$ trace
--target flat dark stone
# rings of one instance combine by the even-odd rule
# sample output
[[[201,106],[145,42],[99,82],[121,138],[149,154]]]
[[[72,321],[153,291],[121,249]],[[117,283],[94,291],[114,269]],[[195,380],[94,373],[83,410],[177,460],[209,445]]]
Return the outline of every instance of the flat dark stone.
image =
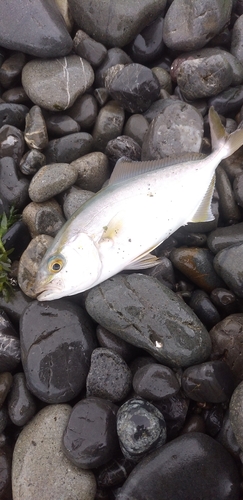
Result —
[[[43,153],[46,157],[46,163],[70,163],[80,157],[91,152],[93,147],[93,139],[91,135],[85,132],[80,132],[78,133],[70,134],[60,138],[51,140],[48,145],[43,151]]]
[[[229,368],[225,361],[208,361],[204,363],[187,368],[183,373],[182,382],[182,387],[186,395],[191,399],[195,401],[204,401],[210,403],[221,403],[229,400],[233,392],[235,385],[232,371]]]
[[[4,125],[13,125],[13,126],[21,129],[22,130],[24,129],[25,121],[25,117],[29,110],[28,107],[22,104],[6,103],[2,102],[1,104],[0,102],[0,128]]]
[[[72,48],[72,40],[68,32],[63,18],[55,3],[50,0],[35,0],[30,3],[28,0],[24,0],[14,3],[11,0],[7,0],[1,3],[0,10],[0,45],[8,49],[21,51],[39,57],[56,57],[68,54]]]

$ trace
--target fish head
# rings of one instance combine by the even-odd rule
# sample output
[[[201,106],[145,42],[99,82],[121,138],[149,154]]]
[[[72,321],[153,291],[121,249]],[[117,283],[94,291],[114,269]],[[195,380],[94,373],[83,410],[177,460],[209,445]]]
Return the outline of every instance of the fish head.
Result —
[[[35,291],[38,300],[42,301],[53,300],[85,291],[95,285],[101,273],[102,267],[100,256],[97,247],[91,238],[85,233],[74,234],[71,238],[64,234],[60,238],[56,239],[47,251],[38,270],[35,283]]]

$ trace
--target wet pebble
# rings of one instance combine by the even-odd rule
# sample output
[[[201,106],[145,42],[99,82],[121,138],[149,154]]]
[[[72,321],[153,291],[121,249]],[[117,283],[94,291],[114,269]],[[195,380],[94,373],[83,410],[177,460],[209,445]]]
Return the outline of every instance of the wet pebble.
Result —
[[[109,160],[111,166],[114,166],[118,160],[124,156],[132,161],[139,161],[141,157],[141,148],[138,143],[135,142],[135,140],[128,136],[122,135],[108,142],[108,143],[105,149],[105,152]]]
[[[173,250],[170,255],[170,258],[174,266],[178,269],[194,283],[205,291],[210,293],[214,288],[218,287],[223,286],[223,282],[220,278],[216,273],[213,266],[213,257],[208,249],[192,247],[190,248],[181,247]]]
[[[26,121],[24,135],[25,140],[29,148],[33,148],[39,150],[43,149],[47,146],[48,142],[48,138],[46,124],[42,112],[41,108],[38,106],[33,106],[25,117]]]
[[[226,58],[225,58],[220,54],[205,58],[195,59],[189,59],[183,62],[182,63],[177,74],[177,82],[179,87],[186,99],[192,100],[215,95],[224,90],[231,84],[233,77],[232,69]]]
[[[42,202],[46,201],[65,190],[75,183],[78,175],[76,169],[67,163],[53,163],[44,166],[38,171],[32,179],[30,183],[29,190],[29,195],[32,201],[37,202]]]
[[[84,31],[78,30],[75,36],[73,41],[73,45],[75,53],[86,60],[94,67],[98,67],[103,61],[106,56],[107,52],[106,47],[102,44],[97,42],[92,38],[87,35]]]
[[[13,496],[15,500],[34,500],[42,500],[68,498],[71,490],[72,498],[78,498],[81,494],[82,500],[95,500],[96,485],[95,478],[92,472],[75,467],[65,456],[62,450],[62,436],[71,412],[71,406],[62,404],[60,405],[49,405],[42,409],[25,427],[18,438],[14,451],[12,468]]]
[[[92,94],[84,94],[76,99],[72,107],[68,109],[68,115],[74,119],[78,123],[82,129],[90,129],[95,124],[98,112],[98,107],[97,102],[95,98]]]
[[[5,206],[5,211],[9,211],[10,207],[14,205],[17,210],[21,210],[26,204],[28,200],[28,195],[29,181],[25,178],[19,175],[14,159],[9,156],[0,159],[0,197],[3,201]]]
[[[4,126],[5,125],[11,125],[18,128],[22,130],[24,129],[25,121],[25,117],[28,112],[28,107],[22,104],[9,103],[5,102],[0,102],[0,127]]]
[[[229,452],[234,458],[238,459],[242,452],[236,440],[232,427],[230,420],[229,414],[229,410],[227,410],[224,416],[224,419],[219,433],[216,438],[218,442],[220,442]]]
[[[16,83],[20,81],[21,77],[21,73],[24,66],[26,62],[26,55],[20,52],[12,53],[9,58],[5,59],[3,63],[0,68],[0,83],[4,88],[8,88],[12,86]]]
[[[215,403],[221,403],[229,400],[233,392],[235,384],[233,374],[225,362],[221,361],[208,361],[208,362],[187,368],[184,372],[182,378],[182,387],[187,397],[195,401]]]
[[[100,87],[104,87],[105,85],[105,79],[106,73],[108,69],[109,68],[118,64],[128,64],[132,63],[132,61],[128,54],[124,51],[118,47],[113,47],[107,51],[107,55],[106,55],[105,59],[96,72],[95,79],[96,86]]]
[[[57,115],[51,115],[47,117],[45,121],[48,133],[52,136],[57,137],[61,137],[66,135],[69,134],[75,133],[80,131],[80,125],[74,119],[69,116],[60,114],[55,114]]]
[[[16,86],[18,87],[11,88],[7,90],[2,94],[1,98],[7,103],[18,104],[22,105],[20,104],[28,103],[29,101],[28,97],[22,86]]]
[[[100,469],[98,473],[97,479],[97,483],[99,487],[104,488],[113,487],[122,484],[127,478],[129,474],[134,467],[134,463],[122,456],[112,460],[102,467]]]
[[[81,4],[78,0],[70,0],[69,5],[74,19],[79,27],[95,39],[95,40],[108,46],[117,47],[121,47],[129,43],[148,23],[148,18],[151,23],[161,12],[165,8],[166,0],[144,0],[142,5],[136,3],[131,6],[129,0],[123,0],[123,2],[118,2],[113,5],[112,16],[110,13],[110,6],[109,1],[105,0],[102,4],[97,0],[92,3],[92,11],[90,11],[90,5],[88,0],[83,0]]]
[[[195,50],[202,47],[217,34],[221,31],[230,18],[232,4],[230,0],[225,1],[223,6],[216,1],[204,0],[198,5],[191,1],[183,0],[174,0],[167,11],[164,22],[164,33],[163,37],[165,43],[170,49],[184,51]]]
[[[96,329],[96,335],[100,346],[111,350],[118,355],[123,358],[126,363],[130,362],[135,356],[136,352],[136,348],[122,339],[110,332],[105,328],[99,325],[98,325]]]
[[[76,396],[84,387],[89,367],[91,354],[96,344],[94,339],[93,326],[85,311],[65,299],[50,302],[46,305],[40,302],[34,301],[27,307],[22,315],[20,325],[21,356],[28,387],[40,400],[50,403],[56,403],[67,402]],[[36,327],[33,333],[33,323]]]
[[[166,440],[166,426],[164,418],[161,412],[152,404],[140,398],[134,398],[129,400],[120,407],[117,413],[117,431],[122,452],[127,459],[137,462],[144,456],[154,449],[162,446]]]
[[[243,284],[242,279],[243,257],[243,243],[226,248],[217,253],[214,259],[214,267],[219,276],[220,276],[232,291],[239,297],[243,297]]]
[[[71,107],[77,97],[82,94],[92,85],[94,78],[94,74],[91,65],[85,60],[75,55],[71,55],[66,57],[52,60],[30,60],[24,67],[22,73],[22,84],[28,96],[34,104],[38,105],[45,109],[53,111],[60,111]]]
[[[184,152],[198,153],[201,149],[203,134],[203,122],[202,118],[195,108],[189,104],[178,101],[166,107],[157,117],[155,117],[152,121],[144,138],[142,149],[142,160],[146,160],[159,159],[169,155],[180,154]],[[163,141],[160,140],[163,136]]]
[[[80,208],[83,204],[91,198],[94,194],[93,192],[81,189],[75,186],[72,186],[66,193],[65,199],[63,205],[63,211],[66,218],[67,219],[68,219],[72,216],[74,212]]]
[[[209,500],[238,500],[239,496],[239,477],[237,468],[230,455],[222,446],[210,437],[201,433],[189,433],[177,438],[156,450],[149,455],[149,459],[146,457],[135,467],[122,487],[118,495],[117,500],[124,500],[134,498],[137,500],[161,498],[161,491],[163,491],[164,498],[176,498],[179,500],[195,500],[195,490],[198,498],[206,498]]]
[[[104,152],[107,144],[110,140],[115,138],[120,135],[121,135],[125,119],[125,113],[123,108],[118,102],[114,101],[109,101],[100,111],[97,117],[93,131],[94,147],[96,150]]]
[[[0,372],[12,371],[16,369],[20,362],[20,342],[15,329],[8,317],[6,313],[2,310],[0,310]]]
[[[237,313],[228,316],[212,328],[209,333],[212,341],[212,348],[211,359],[223,359],[228,365],[237,380],[239,381],[243,380],[242,354],[243,334],[243,313]]]
[[[23,51],[25,53],[40,57],[55,57],[65,55],[69,53],[72,47],[72,40],[68,33],[63,18],[54,2],[46,4],[43,0],[39,1],[36,0],[30,4],[27,0],[23,0],[20,4],[16,4],[13,15],[11,0],[7,0],[2,6],[0,20],[0,45],[11,50]],[[19,28],[18,20],[21,20],[23,24],[28,24],[28,36],[23,36],[23,30]]]
[[[43,154],[45,155],[47,163],[69,163],[90,152],[93,148],[93,138],[89,133],[83,132],[71,134],[49,141],[48,146],[43,150]]]
[[[142,64],[153,60],[160,55],[163,50],[164,43],[163,42],[163,21],[164,21],[162,16],[158,16],[155,21],[144,28],[135,38],[131,43],[128,49],[130,55],[134,62],[140,63]]]
[[[18,270],[18,282],[19,286],[24,293],[26,295],[31,298],[36,298],[35,285],[35,281],[37,272],[42,259],[47,249],[53,241],[52,237],[47,235],[41,234],[32,239],[28,246],[22,254],[20,260]]]
[[[237,224],[224,227],[219,227],[213,231],[209,234],[207,240],[207,244],[210,250],[215,254],[228,247],[233,246],[237,244],[243,243],[243,221]]]
[[[23,154],[24,150],[24,138],[22,132],[15,127],[11,125],[3,125],[0,130],[0,158],[8,157],[12,157],[13,160],[18,164]]]
[[[64,224],[65,220],[62,214],[62,211],[60,206],[55,199],[51,199],[46,202],[38,203],[32,202],[25,207],[22,214],[23,220],[28,227],[32,238],[42,234],[47,235],[54,237]]]
[[[0,373],[0,408],[2,407],[7,396],[12,385],[13,379],[12,374],[9,372],[2,372],[4,373]]]
[[[123,67],[119,65],[111,68],[106,72],[105,84],[112,98],[118,101],[122,105],[124,109],[132,113],[140,113],[148,109],[152,102],[159,98],[160,89],[158,80],[151,70],[145,66],[136,63],[132,63]]]
[[[190,300],[189,305],[199,318],[202,322],[207,328],[211,328],[220,321],[221,317],[217,309],[210,299],[208,295],[202,290],[196,290],[192,292]]]
[[[11,390],[8,399],[8,413],[12,423],[18,426],[22,426],[28,423],[28,422],[34,415],[36,411],[36,404],[34,399],[31,393],[26,386],[26,382],[24,373],[16,373],[13,377],[13,381]]]
[[[63,436],[63,450],[70,462],[82,469],[88,469],[101,466],[110,460],[118,450],[118,441],[116,431],[116,419],[117,407],[112,402],[99,398],[92,397],[88,398],[84,398],[75,405],[70,414]]]
[[[243,425],[243,382],[241,382],[236,388],[233,394],[230,402],[229,411],[229,415],[231,426],[237,442],[242,451],[243,448],[243,431],[242,433]]]
[[[91,363],[88,375],[86,380],[87,396],[96,396],[114,402],[118,402],[124,399],[128,394],[131,388],[132,376],[129,368],[124,360],[116,353],[109,349],[100,347],[94,350],[91,357]]]
[[[137,370],[133,378],[133,388],[136,394],[141,397],[150,401],[158,401],[166,397],[172,396],[178,392],[180,388],[179,382],[176,376],[171,369],[167,367],[160,364],[151,363]]]
[[[237,302],[235,294],[230,290],[223,288],[215,288],[210,295],[210,298],[212,302],[217,308],[220,312],[223,317],[227,316],[236,312],[237,310]]]
[[[118,275],[108,280],[89,291],[86,300],[86,308],[91,317],[105,328],[132,344],[143,348],[162,363],[172,367],[183,366],[201,362],[207,359],[211,348],[208,334],[202,324],[185,303],[166,287],[154,278],[140,274],[135,273],[128,276]]]
[[[109,162],[107,157],[104,153],[100,152],[94,152],[82,156],[76,160],[71,163],[71,166],[75,168],[78,174],[78,176],[74,184],[87,191],[97,192],[101,189],[105,181],[109,178],[110,174]]]
[[[28,152],[24,154],[20,161],[19,168],[21,172],[25,175],[31,175],[33,176],[40,168],[46,164],[46,159],[44,154],[37,150],[32,149],[28,151]]]
[[[126,122],[124,129],[124,134],[127,135],[133,139],[141,146],[143,142],[144,136],[148,129],[148,122],[144,116],[140,114],[132,114],[134,115],[130,116]]]

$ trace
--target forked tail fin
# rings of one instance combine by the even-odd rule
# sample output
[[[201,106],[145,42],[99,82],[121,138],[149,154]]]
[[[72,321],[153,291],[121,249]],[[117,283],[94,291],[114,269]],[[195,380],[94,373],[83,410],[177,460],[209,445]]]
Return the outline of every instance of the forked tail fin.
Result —
[[[211,135],[212,147],[213,151],[218,151],[222,159],[229,157],[243,145],[243,129],[238,129],[229,135],[226,131],[220,119],[218,114],[213,107],[210,107],[209,112],[209,119]]]

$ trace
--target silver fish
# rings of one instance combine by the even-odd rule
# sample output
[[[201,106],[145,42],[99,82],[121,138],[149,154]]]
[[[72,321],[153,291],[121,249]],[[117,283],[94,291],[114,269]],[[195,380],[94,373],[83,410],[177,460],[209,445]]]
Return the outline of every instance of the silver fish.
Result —
[[[233,154],[243,143],[243,129],[238,129],[228,136],[215,110],[211,107],[209,111],[209,118],[213,151],[210,155],[203,159],[195,159],[195,155],[189,155],[190,161],[182,161],[167,159],[144,162],[118,162],[112,174],[108,185],[77,210],[58,233],[43,259],[37,274],[35,290],[39,300],[52,300],[82,292],[98,284],[125,269],[140,269],[156,265],[158,259],[149,253],[180,227],[190,222],[208,221],[213,220],[211,205],[215,182],[215,171],[221,160]]]

